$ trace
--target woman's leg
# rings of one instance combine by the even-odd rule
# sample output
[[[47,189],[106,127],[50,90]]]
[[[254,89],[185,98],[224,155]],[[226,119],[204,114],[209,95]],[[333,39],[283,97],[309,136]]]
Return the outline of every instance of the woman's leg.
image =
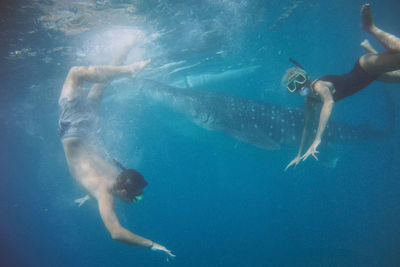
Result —
[[[400,70],[395,70],[393,71],[387,72],[380,75],[377,79],[378,80],[383,82],[394,83],[400,83]],[[378,53],[366,38],[360,45],[368,52],[373,54],[377,54]]]
[[[373,34],[387,49],[387,51],[380,53],[373,53],[367,54],[362,56],[359,61],[362,68],[369,73],[373,75],[380,75],[384,73],[389,72],[400,69],[400,39],[379,29],[374,25],[370,8],[370,4],[365,4],[362,8],[361,13],[362,23],[363,29]]]
[[[362,42],[361,42],[360,46],[362,46],[368,53],[372,53],[374,54],[378,53],[372,46],[368,40],[366,39]]]
[[[361,12],[361,16],[363,29],[368,32],[374,35],[378,41],[379,41],[385,46],[388,51],[393,52],[400,52],[400,39],[395,36],[385,32],[375,26],[373,20],[372,15],[369,4],[366,4],[362,7]]]

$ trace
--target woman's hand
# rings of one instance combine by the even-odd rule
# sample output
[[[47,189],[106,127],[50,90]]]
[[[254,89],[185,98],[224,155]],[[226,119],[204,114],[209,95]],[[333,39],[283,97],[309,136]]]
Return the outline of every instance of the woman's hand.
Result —
[[[150,250],[156,251],[160,251],[164,252],[170,257],[176,257],[172,252],[165,247],[161,245],[154,242],[150,248],[152,249]]]
[[[291,166],[294,165],[295,168],[300,161],[301,160],[301,156],[299,155],[297,156],[295,157],[297,158],[295,158],[286,166],[285,171]]]
[[[318,153],[320,153],[316,150],[319,144],[320,144],[320,140],[318,139],[319,140],[315,140],[307,151],[301,158],[304,162],[311,154],[317,161],[318,159],[316,155]]]

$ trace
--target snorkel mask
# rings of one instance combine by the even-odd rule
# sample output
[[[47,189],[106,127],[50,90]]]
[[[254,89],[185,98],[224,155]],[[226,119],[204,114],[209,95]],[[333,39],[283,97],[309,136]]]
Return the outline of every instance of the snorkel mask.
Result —
[[[287,88],[290,93],[294,93],[299,90],[303,90],[306,85],[307,85],[308,77],[306,74],[302,73],[297,73],[287,84]]]
[[[310,92],[310,87],[309,89],[310,83],[310,78],[305,71],[303,66],[293,59],[289,58],[290,61],[297,67],[301,69],[302,70],[297,73],[288,81],[286,86],[287,90],[291,93],[299,92],[299,94],[303,96],[307,96]]]

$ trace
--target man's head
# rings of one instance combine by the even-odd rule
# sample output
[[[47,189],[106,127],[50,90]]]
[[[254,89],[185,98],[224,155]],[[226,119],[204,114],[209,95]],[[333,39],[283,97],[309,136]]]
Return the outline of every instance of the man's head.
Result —
[[[123,170],[117,177],[113,187],[113,191],[114,195],[118,197],[125,202],[129,203],[138,201],[140,199],[144,189],[148,184],[143,177],[138,171],[131,169],[126,169],[118,162],[114,161],[118,167],[119,167]]]
[[[290,67],[286,72],[282,79],[282,83],[290,93],[299,93],[303,95],[302,92],[306,95],[309,93],[304,89],[309,88],[311,82],[309,77],[305,71],[303,69],[295,67]]]

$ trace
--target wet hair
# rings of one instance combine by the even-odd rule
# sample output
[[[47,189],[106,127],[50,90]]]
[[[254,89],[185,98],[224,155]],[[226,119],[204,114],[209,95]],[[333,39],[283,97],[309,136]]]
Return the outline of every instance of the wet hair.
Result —
[[[121,164],[114,160],[115,164],[123,170],[117,177],[114,185],[113,190],[116,196],[117,196],[122,200],[127,203],[135,201],[137,196],[140,196],[143,192],[143,190],[148,184],[141,174],[137,171],[133,169],[128,169],[124,168]]]
[[[298,74],[300,73],[303,74],[308,77],[307,73],[303,69],[296,67],[292,67],[288,69],[287,69],[285,73],[282,78],[281,85],[282,83],[282,86],[286,88],[286,87],[291,80]]]

